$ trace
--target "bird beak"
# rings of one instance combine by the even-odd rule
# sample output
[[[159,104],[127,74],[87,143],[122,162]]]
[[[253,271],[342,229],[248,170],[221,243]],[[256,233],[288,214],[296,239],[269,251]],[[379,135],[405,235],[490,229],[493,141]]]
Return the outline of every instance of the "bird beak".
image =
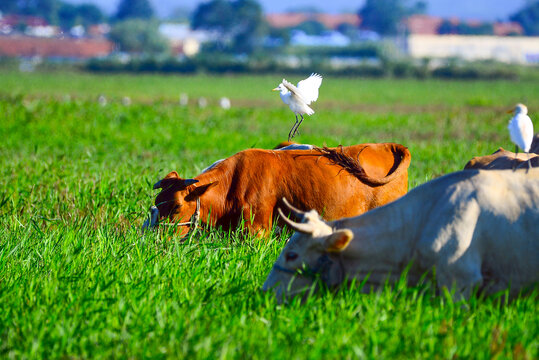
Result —
[[[280,90],[277,86],[277,88],[272,89],[272,91],[279,91]]]
[[[510,114],[514,113],[514,109],[510,109],[505,112],[509,114]]]

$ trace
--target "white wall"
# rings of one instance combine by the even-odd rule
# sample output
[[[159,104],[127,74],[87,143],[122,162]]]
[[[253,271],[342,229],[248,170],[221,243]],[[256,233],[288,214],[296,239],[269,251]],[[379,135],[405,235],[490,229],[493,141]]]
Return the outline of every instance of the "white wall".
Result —
[[[458,57],[467,60],[476,60],[491,59],[503,62],[525,64],[539,64],[539,37],[512,37],[478,36],[440,35],[409,35],[407,42],[407,46],[409,55],[415,58],[443,58]]]

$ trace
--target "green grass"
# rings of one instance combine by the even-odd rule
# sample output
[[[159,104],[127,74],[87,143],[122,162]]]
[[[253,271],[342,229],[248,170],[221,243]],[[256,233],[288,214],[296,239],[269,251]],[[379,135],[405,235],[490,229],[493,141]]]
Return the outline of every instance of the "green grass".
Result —
[[[493,297],[456,303],[426,287],[414,288],[400,284],[376,294],[363,295],[352,287],[333,293],[323,291],[302,304],[295,300],[287,305],[277,305],[272,295],[258,291],[284,243],[277,235],[261,241],[217,231],[197,234],[191,243],[180,244],[156,232],[141,238],[139,228],[156,194],[150,185],[172,169],[191,177],[213,161],[252,146],[269,148],[285,139],[294,118],[275,93],[269,91],[280,79],[272,77],[99,76],[75,73],[25,74],[5,72],[0,74],[0,316],[0,357],[19,358],[187,357],[192,358],[421,358],[538,358],[539,326],[537,298],[526,297],[505,305]],[[325,79],[319,101],[314,106],[318,113],[303,122],[298,142],[330,145],[393,141],[407,145],[411,150],[410,187],[416,186],[439,175],[461,169],[472,156],[491,153],[500,146],[512,149],[505,126],[509,116],[501,111],[526,98],[534,121],[539,102],[539,88],[534,82],[453,82],[398,80]],[[203,109],[175,105],[179,92],[208,97],[213,104],[218,97],[228,95],[237,106],[228,112],[213,106]],[[101,92],[110,98],[109,106],[101,107],[94,101]],[[126,94],[135,100],[131,107],[122,106],[118,100]]]
[[[278,104],[278,95],[270,90],[277,86],[281,79],[278,75],[272,76],[225,76],[217,77],[201,75],[186,76],[170,75],[163,76],[122,74],[118,75],[68,72],[32,73],[20,73],[0,69],[1,84],[4,90],[12,94],[28,94],[40,96],[56,96],[60,98],[67,94],[75,97],[95,100],[99,94],[115,97],[129,96],[138,101],[178,101],[179,93],[186,93],[193,97],[203,96],[216,99],[224,95],[245,105],[249,105],[249,100],[254,101],[254,106],[262,105],[273,108]],[[536,80],[516,82],[506,81],[457,81],[398,79],[325,78],[320,91],[320,98],[315,108],[357,108],[363,105],[373,105],[389,107],[401,105],[402,110],[413,110],[415,106],[447,107],[456,106],[490,107],[511,106],[518,102],[524,102],[530,105],[539,105],[534,94],[538,93]],[[287,79],[295,83],[304,77],[287,75]],[[532,74],[539,74],[539,69],[534,69]]]

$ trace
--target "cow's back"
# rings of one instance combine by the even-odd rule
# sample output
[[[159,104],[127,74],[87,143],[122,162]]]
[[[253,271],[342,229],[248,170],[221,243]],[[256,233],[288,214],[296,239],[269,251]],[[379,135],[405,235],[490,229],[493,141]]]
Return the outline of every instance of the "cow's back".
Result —
[[[374,178],[383,178],[393,173],[398,167],[398,175],[385,184],[373,186],[360,180],[337,163],[327,158],[317,150],[294,150],[280,151],[253,149],[243,151],[235,155],[235,163],[230,198],[238,198],[240,203],[247,203],[253,205],[263,202],[274,207],[282,206],[281,200],[284,196],[296,206],[304,210],[315,209],[328,220],[359,215],[371,209],[396,199],[406,193],[408,180],[407,171],[410,156],[407,148],[397,144],[363,144],[341,148],[343,153],[358,161],[368,175]],[[400,167],[403,158],[407,159],[407,163]]]
[[[276,214],[275,208],[282,205],[281,199],[285,197],[299,208],[304,209],[316,209],[326,216],[333,219],[351,212],[359,212],[364,211],[364,205],[357,201],[357,195],[365,191],[365,186],[348,173],[343,173],[342,168],[332,164],[319,154],[315,155],[309,151],[298,150],[284,151],[272,151],[254,149],[239,153],[233,173],[228,198],[239,206],[247,204],[252,207],[253,213],[259,213],[269,208],[273,218]]]
[[[521,170],[514,172],[510,170],[500,171],[483,171],[473,179],[477,192],[476,198],[481,210],[476,231],[481,241],[477,244],[482,254],[484,275],[487,282],[489,276],[504,280],[505,284],[520,288],[521,284],[539,281],[539,170],[534,170],[528,172]]]
[[[493,289],[502,289],[511,283],[516,290],[524,284],[539,280],[539,169],[532,169],[527,174],[525,170],[512,171],[508,170],[468,170],[450,174],[419,187],[410,192],[408,198],[415,198],[415,202],[410,202],[409,211],[419,212],[422,208],[423,217],[415,217],[414,229],[421,233],[418,249],[425,268],[431,264],[439,266],[461,266],[454,273],[462,273],[470,267],[478,266],[484,284],[494,283]]]
[[[530,163],[532,167],[539,167],[539,155],[532,153],[528,154],[524,153],[515,154],[500,147],[497,151],[490,155],[480,156],[474,157],[465,165],[464,169],[475,169],[496,170],[511,169],[515,167],[519,168],[528,167],[527,159],[530,158]]]

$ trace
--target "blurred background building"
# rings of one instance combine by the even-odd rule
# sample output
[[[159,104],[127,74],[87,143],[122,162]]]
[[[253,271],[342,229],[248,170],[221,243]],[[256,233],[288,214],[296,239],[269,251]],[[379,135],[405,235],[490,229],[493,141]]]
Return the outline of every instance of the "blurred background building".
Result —
[[[166,1],[132,0],[107,1],[95,0],[1,0],[0,5],[0,57],[37,58],[68,62],[85,62],[91,59],[89,67],[96,71],[101,66],[117,69],[133,61],[146,66],[127,66],[134,71],[145,70],[189,72],[202,68],[212,71],[272,71],[283,67],[290,70],[313,66],[329,71],[346,72],[361,67],[365,73],[394,72],[396,65],[428,68],[480,61],[534,65],[539,62],[539,1],[489,1],[486,9],[483,4],[461,0],[451,1],[363,0],[354,9],[347,1],[348,10],[339,13],[337,6],[343,6],[342,2],[329,3],[315,0],[293,8],[280,1],[259,3],[255,0]]]

